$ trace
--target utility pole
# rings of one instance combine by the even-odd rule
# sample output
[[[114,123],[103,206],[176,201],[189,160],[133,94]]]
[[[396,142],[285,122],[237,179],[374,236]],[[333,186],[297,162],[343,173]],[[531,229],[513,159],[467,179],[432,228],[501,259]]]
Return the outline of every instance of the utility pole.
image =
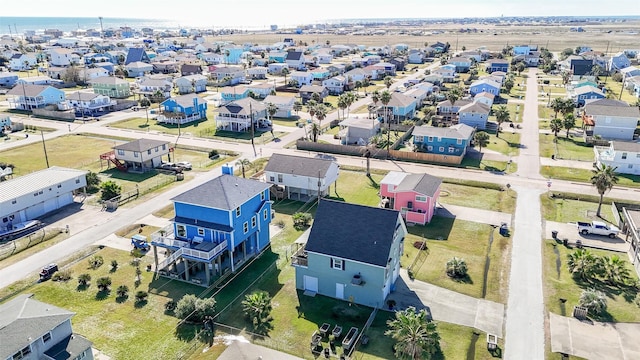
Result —
[[[253,149],[254,153],[254,157],[257,157],[254,140],[254,123],[252,107],[252,103],[250,101],[249,105],[250,109],[250,120],[251,138],[251,142]]]
[[[101,15],[99,18],[101,29],[101,39],[104,39],[103,21],[103,17]]]
[[[43,131],[41,130],[42,143],[43,145],[44,152],[47,168],[49,168],[50,167],[45,142]]]

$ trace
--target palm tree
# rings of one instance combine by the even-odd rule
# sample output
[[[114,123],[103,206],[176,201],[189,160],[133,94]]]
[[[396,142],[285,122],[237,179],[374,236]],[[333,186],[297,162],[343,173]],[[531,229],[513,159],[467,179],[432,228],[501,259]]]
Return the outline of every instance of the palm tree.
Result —
[[[554,112],[554,118],[557,118],[559,112],[563,109],[565,105],[564,103],[564,99],[560,98],[555,98],[551,101],[550,106]]]
[[[390,131],[391,133],[390,124],[390,118],[388,117],[387,110],[387,104],[390,102],[391,98],[391,94],[388,90],[384,90],[380,96],[380,100],[381,102],[384,106],[384,116],[387,122],[387,151],[389,150],[390,142]]]
[[[563,115],[563,117],[565,117],[569,115],[573,115],[573,111],[575,110],[575,102],[571,99],[564,99],[566,100],[562,101],[563,107],[562,105],[561,111]]]
[[[291,72],[289,72],[288,68],[283,68],[285,69],[282,69],[281,73],[284,77],[284,82],[286,87],[287,81],[287,75]]]
[[[126,298],[128,295],[129,288],[125,285],[120,285],[117,289],[116,291],[117,297],[122,298]]]
[[[247,159],[239,159],[236,163],[236,165],[241,167],[242,174],[243,178],[246,178],[245,173],[245,168],[251,166],[251,162]]]
[[[611,285],[624,285],[629,278],[629,271],[626,266],[625,261],[621,259],[618,255],[612,255],[610,256],[601,258],[601,274],[607,283]]]
[[[570,137],[569,136],[569,132],[575,125],[576,121],[574,116],[572,115],[574,114],[569,114],[565,116],[563,120],[563,127],[565,128],[566,132],[566,138]]]
[[[453,278],[464,278],[467,274],[468,269],[465,259],[454,257],[448,261],[447,260],[446,267],[446,271],[447,275]]]
[[[591,289],[584,290],[581,295],[579,301],[579,305],[588,309],[588,312],[597,315],[606,310],[607,304],[607,300],[606,296],[603,292],[590,288]]]
[[[337,105],[339,109],[342,109],[343,113],[343,118],[345,109],[348,107],[346,96],[345,95],[347,94],[341,94],[343,95],[339,95],[337,101]],[[338,113],[338,119],[339,117],[339,111]]]
[[[312,121],[315,114],[316,108],[318,105],[317,101],[312,99],[308,101],[306,107],[307,105],[307,111],[310,115],[311,117],[311,119]]]
[[[311,125],[310,132],[311,130],[312,140],[313,142],[317,142],[318,135],[320,134],[320,128],[317,123],[312,123]]]
[[[561,119],[555,118],[550,122],[550,130],[554,133],[555,137],[557,137],[559,132],[562,130],[563,126],[563,122]]]
[[[315,111],[315,116],[319,121],[319,126],[322,131],[322,121],[326,116],[328,112],[328,109],[322,104],[317,105]]]
[[[97,285],[100,291],[107,291],[111,285],[112,282],[110,277],[102,277],[97,280]]]
[[[346,95],[347,109],[347,117],[349,116],[350,108],[350,107],[357,99],[356,95],[352,92],[349,92],[344,95]]]
[[[80,286],[87,286],[91,279],[91,277],[89,274],[85,273],[78,276],[78,282]]]
[[[375,107],[377,108],[377,104],[380,100],[380,94],[378,90],[374,90],[371,95],[371,98],[373,102]]]
[[[451,104],[451,106],[454,106],[455,102],[461,98],[463,94],[463,90],[458,86],[455,86],[450,89],[449,90],[446,95],[447,101],[448,99]]]
[[[597,270],[598,264],[598,258],[592,254],[589,250],[585,249],[578,249],[572,253],[568,255],[567,265],[570,272],[575,276],[579,276],[583,280],[587,280],[591,278]]]
[[[388,90],[393,83],[393,78],[390,76],[386,76],[383,80],[383,82]]]
[[[384,335],[391,336],[396,342],[394,349],[397,358],[415,360],[432,358],[430,357],[440,351],[440,336],[437,331],[437,327],[435,323],[429,320],[426,310],[422,309],[418,311],[413,307],[410,307],[405,310],[396,312],[395,317],[387,322],[388,328]]]
[[[479,146],[479,151],[481,152],[483,147],[486,147],[489,143],[489,139],[490,139],[489,135],[485,132],[483,131],[479,131],[481,132],[476,132],[474,135],[474,139],[475,143]]]
[[[300,110],[301,111],[303,107],[302,103],[299,101],[295,101],[293,107],[294,112],[295,111],[297,117]]]
[[[269,120],[271,120],[278,110],[278,108],[276,105],[272,103],[268,103],[266,107],[267,112],[269,115]]]
[[[498,126],[496,132],[496,137],[499,137],[500,129],[501,131],[501,124],[504,122],[509,120],[510,116],[509,112],[506,106],[502,105],[498,106],[495,112],[496,120],[498,124]]]
[[[145,125],[148,125],[149,117],[148,113],[148,109],[151,105],[151,104],[150,100],[146,97],[140,98],[139,105],[145,109],[146,115],[146,120]]]
[[[599,201],[598,207],[596,215],[599,217],[601,216],[601,207],[603,200],[604,193],[612,189],[614,185],[618,183],[618,178],[615,171],[616,171],[617,167],[612,167],[608,165],[604,164],[599,165],[597,163],[592,171],[591,182],[596,188],[600,196]]]
[[[254,331],[260,333],[264,333],[270,328],[270,323],[273,319],[270,314],[271,310],[272,310],[271,299],[267,291],[257,291],[256,292],[246,295],[244,300],[242,302],[243,311],[248,320],[252,323]]]

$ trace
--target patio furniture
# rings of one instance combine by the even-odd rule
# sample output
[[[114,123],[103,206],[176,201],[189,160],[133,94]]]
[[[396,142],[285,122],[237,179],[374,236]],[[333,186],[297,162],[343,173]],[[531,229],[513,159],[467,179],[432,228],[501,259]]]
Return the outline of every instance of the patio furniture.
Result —
[[[328,333],[330,328],[330,324],[328,323],[323,323],[320,328],[319,330],[320,334],[324,337],[326,337]]]
[[[349,350],[353,344],[354,344],[359,330],[355,327],[351,327],[342,342],[342,345],[345,350]]]
[[[497,336],[492,334],[487,334],[487,347],[489,351],[492,351],[497,349],[497,344],[498,346],[497,340]]]
[[[332,331],[332,335],[337,339],[341,336],[342,331],[342,327],[336,324],[333,329]]]
[[[312,349],[316,348],[320,343],[322,339],[322,335],[315,331],[312,335],[311,341],[311,345]]]

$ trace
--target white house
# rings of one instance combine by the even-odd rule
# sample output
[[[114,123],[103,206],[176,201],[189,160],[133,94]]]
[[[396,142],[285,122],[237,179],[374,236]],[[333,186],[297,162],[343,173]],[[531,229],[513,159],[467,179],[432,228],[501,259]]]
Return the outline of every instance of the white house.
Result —
[[[262,103],[266,105],[270,103],[275,105],[277,107],[277,111],[273,116],[283,118],[288,118],[292,117],[293,106],[295,102],[295,98],[287,96],[268,95]]]
[[[334,95],[343,94],[346,83],[346,78],[343,76],[336,76],[331,78],[330,78],[323,81],[321,84],[327,88],[330,94]]]
[[[298,70],[301,70],[305,68],[305,57],[303,53],[299,51],[290,51],[286,53],[285,63],[289,66],[287,67]]]
[[[55,66],[62,66],[60,67],[68,66],[72,64],[80,64],[81,60],[80,56],[74,53],[73,50],[64,48],[53,48],[49,50],[50,60],[50,65]]]
[[[339,133],[342,144],[349,145],[355,144],[363,146],[369,144],[369,139],[376,135],[380,130],[380,121],[374,119],[354,117],[351,117],[344,120],[339,123],[340,130]]]
[[[598,166],[607,165],[616,168],[616,172],[625,174],[640,175],[640,143],[627,141],[611,141],[609,147],[594,146],[595,161]]]
[[[112,109],[112,107],[116,105],[116,100],[111,100],[108,96],[89,92],[82,92],[78,91],[76,92],[66,94],[66,100],[58,105],[59,110],[67,110],[74,109],[76,113],[80,113],[84,115],[92,115],[96,113],[104,112]]]
[[[287,64],[281,63],[269,63],[268,66],[268,70],[269,74],[281,74],[284,69],[288,69],[288,68]]]
[[[206,91],[206,87],[208,80],[206,76],[198,74],[194,74],[181,77],[174,80],[174,83],[178,89],[179,94],[185,94],[194,92],[198,93]]]
[[[9,60],[9,69],[16,71],[21,71],[31,69],[37,64],[36,57],[29,54],[13,54]]]
[[[0,228],[38,218],[74,202],[74,194],[86,187],[86,171],[52,166],[52,167],[8,180],[0,183]]]
[[[143,138],[119,145],[115,146],[113,151],[106,154],[112,154],[115,161],[109,159],[119,168],[134,172],[142,172],[150,170],[162,164],[163,156],[167,155],[167,160],[170,160],[170,154],[173,150],[169,142],[165,141],[146,139]]]
[[[81,335],[73,333],[71,322],[74,313],[64,309],[32,299],[33,294],[21,294],[0,305],[0,312],[3,316],[0,329],[0,338],[2,342],[0,349],[0,359],[16,359],[29,360],[54,359],[93,360],[92,343]]]
[[[297,81],[299,87],[305,85],[311,85],[311,84],[313,80],[313,74],[310,72],[295,71],[290,74],[290,80],[294,80]]]
[[[336,182],[338,177],[339,169],[337,162],[329,159],[304,157],[300,156],[288,155],[274,153],[269,160],[265,168],[265,175],[267,183],[283,187],[287,198],[301,200],[305,200],[311,197],[324,196],[328,195],[330,186]]]
[[[609,99],[601,99],[586,104],[584,110],[583,119],[587,132],[592,131],[593,136],[599,136],[605,139],[632,140],[637,124],[640,119],[640,111],[637,106],[629,106],[626,102]]]
[[[256,67],[251,67],[246,69],[246,77],[250,79],[266,79],[267,73],[268,75],[268,68],[263,66],[254,66]]]
[[[139,93],[148,96],[155,96],[156,92],[161,92],[166,99],[171,96],[172,83],[166,80],[146,78],[142,78],[138,83]]]

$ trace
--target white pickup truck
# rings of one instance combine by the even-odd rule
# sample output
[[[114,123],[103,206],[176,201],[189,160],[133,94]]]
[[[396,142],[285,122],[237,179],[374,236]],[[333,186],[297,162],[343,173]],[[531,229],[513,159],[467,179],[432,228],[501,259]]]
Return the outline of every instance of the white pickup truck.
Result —
[[[607,236],[611,238],[615,238],[620,231],[617,227],[598,221],[593,221],[591,222],[577,222],[577,228],[579,233],[583,235],[593,234],[598,235]]]

